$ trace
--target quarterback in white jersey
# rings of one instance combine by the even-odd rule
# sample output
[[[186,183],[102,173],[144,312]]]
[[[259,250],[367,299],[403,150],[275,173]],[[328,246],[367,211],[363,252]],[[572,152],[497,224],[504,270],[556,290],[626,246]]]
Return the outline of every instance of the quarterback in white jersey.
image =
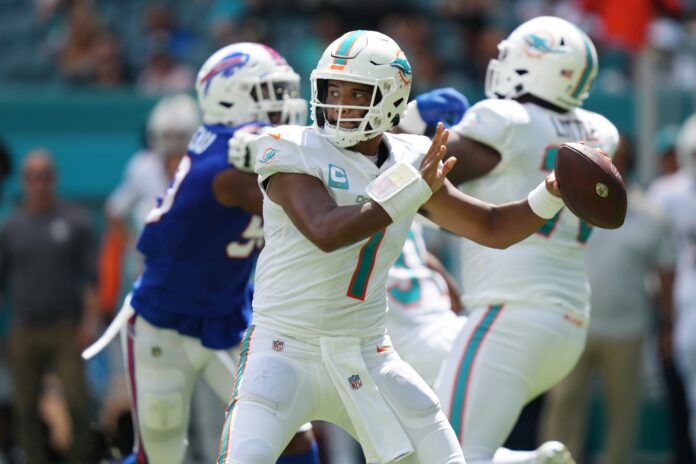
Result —
[[[539,462],[534,452],[493,456],[509,434],[525,404],[554,385],[571,370],[584,348],[589,312],[589,286],[584,270],[584,247],[592,228],[564,208],[529,238],[505,250],[487,249],[467,240],[462,243],[462,279],[465,304],[470,311],[468,320],[443,367],[436,391],[462,445],[467,462]],[[612,155],[618,142],[618,131],[605,117],[579,108],[597,71],[597,55],[591,40],[575,26],[559,18],[539,17],[522,24],[498,46],[501,55],[489,65],[486,88],[489,98],[474,105],[452,130],[447,150],[458,157],[458,163],[448,177],[454,183],[464,191],[480,199],[497,204],[517,198],[553,170],[556,153],[562,143],[581,140]]]
[[[457,314],[452,310],[460,308],[459,295],[453,280],[439,262],[429,252],[426,247],[421,224],[415,221],[409,232],[401,254],[388,273],[387,290],[389,310],[387,314],[387,330],[400,356],[413,367],[430,386],[434,385],[444,358],[451,350],[454,342],[467,319]]]
[[[654,182],[648,191],[648,196],[663,208],[669,218],[676,233],[676,245],[677,263],[675,271],[674,298],[676,318],[674,324],[674,350],[676,363],[684,379],[690,410],[690,434],[693,448],[696,448],[696,336],[696,261],[696,113],[685,122],[680,130],[676,145],[679,167],[679,171]]]
[[[411,66],[394,40],[376,31],[355,31],[344,34],[326,49],[311,77],[313,127],[283,127],[259,139],[255,167],[264,196],[264,246],[257,265],[253,321],[243,340],[240,368],[221,437],[219,463],[273,463],[299,425],[315,418],[340,425],[360,441],[369,463],[402,460],[406,463],[464,463],[461,450],[432,390],[392,348],[385,327],[387,301],[386,282],[389,269],[399,256],[415,214],[420,210],[441,227],[488,246],[506,247],[530,235],[563,207],[553,175],[546,178],[524,200],[496,206],[475,200],[456,190],[445,178],[456,160],[442,161],[448,134],[440,124],[432,142],[422,136],[386,134],[404,114],[411,86]]]

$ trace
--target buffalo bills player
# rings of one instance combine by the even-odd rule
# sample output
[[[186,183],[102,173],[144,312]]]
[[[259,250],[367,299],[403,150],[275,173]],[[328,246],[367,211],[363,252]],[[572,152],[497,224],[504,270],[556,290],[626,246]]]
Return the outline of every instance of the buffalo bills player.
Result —
[[[269,47],[254,43],[240,43],[227,46],[213,54],[203,65],[197,77],[196,86],[204,123],[194,135],[170,185],[157,207],[150,211],[136,247],[145,255],[145,268],[123,310],[132,314],[122,335],[123,348],[127,362],[134,419],[137,425],[135,452],[130,461],[141,463],[181,463],[186,452],[191,392],[198,377],[203,376],[223,401],[227,401],[233,388],[238,346],[250,319],[252,289],[248,280],[262,242],[261,195],[254,175],[238,171],[228,163],[229,141],[236,131],[254,132],[270,124],[304,122],[306,102],[298,98],[299,77],[279,54]],[[292,442],[279,462],[314,463],[318,460],[310,432],[303,432]]]

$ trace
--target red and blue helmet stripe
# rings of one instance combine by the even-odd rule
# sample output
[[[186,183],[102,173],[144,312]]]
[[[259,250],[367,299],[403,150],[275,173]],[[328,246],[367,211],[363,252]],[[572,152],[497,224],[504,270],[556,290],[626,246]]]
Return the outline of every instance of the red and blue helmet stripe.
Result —
[[[225,57],[204,76],[200,79],[200,83],[205,83],[205,91],[207,95],[211,80],[220,73],[226,77],[230,77],[238,70],[245,66],[250,57],[247,53],[239,52],[235,52]]]

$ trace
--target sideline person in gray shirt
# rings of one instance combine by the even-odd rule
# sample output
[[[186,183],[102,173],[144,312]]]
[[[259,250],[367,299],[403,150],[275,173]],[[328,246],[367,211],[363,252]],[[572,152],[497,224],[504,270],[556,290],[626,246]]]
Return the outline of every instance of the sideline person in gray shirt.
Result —
[[[67,461],[71,463],[88,463],[88,414],[89,400],[80,352],[92,339],[97,321],[95,252],[92,232],[84,214],[77,209],[62,205],[55,192],[56,170],[50,154],[44,150],[33,150],[26,155],[22,168],[23,201],[0,229],[0,285],[8,301],[11,313],[10,341],[12,370],[15,386],[15,402],[19,444],[25,453],[29,464],[47,462],[40,438],[41,432],[37,408],[45,374],[52,370],[60,379],[72,422],[73,444]]]

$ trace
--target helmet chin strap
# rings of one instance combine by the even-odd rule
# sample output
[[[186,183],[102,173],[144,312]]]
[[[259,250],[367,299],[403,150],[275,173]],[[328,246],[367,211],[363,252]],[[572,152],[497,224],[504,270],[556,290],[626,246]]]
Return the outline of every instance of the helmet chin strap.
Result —
[[[331,124],[326,114],[326,107],[321,106],[317,110],[317,122],[323,133],[328,138],[337,146],[344,148],[356,145],[356,144],[369,139],[375,135],[371,134],[372,129],[367,119],[369,111],[362,116],[359,121],[354,118],[347,118],[349,122],[356,123],[356,127],[350,128],[342,127],[342,123],[341,108],[336,108],[338,111],[338,118],[335,124]],[[320,121],[324,125],[319,125]],[[361,129],[364,124],[365,127]]]
[[[346,129],[348,128],[342,128],[337,125],[333,125],[329,123],[327,118],[324,124],[322,131],[324,134],[333,144],[342,148],[346,148],[354,145],[358,143],[363,140],[346,140],[346,137],[342,137],[343,134],[350,133],[355,131],[359,128]]]
[[[569,110],[560,107],[548,101],[529,93],[526,93],[514,99],[518,101],[518,102],[523,103],[529,102],[558,113],[567,113]]]

